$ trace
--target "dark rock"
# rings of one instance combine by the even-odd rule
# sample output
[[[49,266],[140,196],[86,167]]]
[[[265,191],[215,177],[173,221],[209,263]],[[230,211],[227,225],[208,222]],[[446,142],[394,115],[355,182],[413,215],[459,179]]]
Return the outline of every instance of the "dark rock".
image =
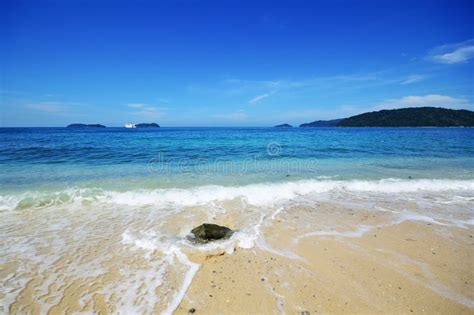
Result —
[[[160,128],[160,126],[156,123],[139,123],[141,124],[136,124],[135,127],[138,128]]]
[[[234,231],[224,226],[221,226],[214,224],[205,223],[193,229],[188,237],[189,240],[195,243],[205,243],[216,240],[225,239],[229,238],[233,233]]]
[[[192,313],[191,314],[196,312],[196,309],[194,308],[190,308],[188,311],[188,313]]]
[[[106,126],[99,124],[90,124],[74,123],[76,124],[71,124],[66,127],[68,128],[106,128]]]
[[[274,126],[276,128],[289,128],[293,127],[289,124],[285,124],[287,123],[283,124],[282,124]]]

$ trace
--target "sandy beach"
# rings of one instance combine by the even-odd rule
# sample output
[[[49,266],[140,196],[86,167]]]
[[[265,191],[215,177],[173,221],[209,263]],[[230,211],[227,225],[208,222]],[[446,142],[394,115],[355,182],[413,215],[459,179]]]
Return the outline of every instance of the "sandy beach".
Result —
[[[170,151],[192,160],[193,150],[184,150],[179,143],[190,140],[197,147],[204,145],[201,139],[208,139],[207,153],[232,154],[242,149],[242,144],[233,138],[235,129],[203,129],[195,130],[169,130],[162,134],[144,132],[142,137],[127,131],[116,130],[83,134],[60,130],[51,130],[52,136],[39,130],[11,134],[12,140],[34,134],[38,141],[49,141],[58,135],[71,150],[76,150],[69,140],[81,142],[88,154],[84,157],[65,155],[70,164],[58,161],[60,171],[45,173],[50,167],[31,157],[27,168],[19,164],[3,174],[5,182],[15,183],[22,178],[16,189],[4,190],[0,195],[0,314],[185,314],[257,314],[374,313],[472,313],[474,308],[474,239],[472,160],[471,129],[388,130],[386,148],[372,143],[372,138],[382,134],[379,130],[362,130],[350,137],[376,153],[376,158],[366,158],[364,149],[359,157],[342,157],[329,147],[321,151],[333,153],[335,158],[323,160],[312,157],[312,147],[297,145],[301,139],[326,145],[328,136],[347,141],[345,129],[314,131],[297,130],[287,135],[292,142],[280,147],[304,158],[294,159],[267,154],[252,169],[244,158],[266,147],[269,133],[277,140],[281,132],[272,130],[241,130],[238,139],[246,139],[248,154],[222,165],[247,168],[247,173],[198,173],[199,168],[180,170],[162,160],[163,174],[145,164],[130,164],[116,149],[132,143],[138,152],[151,143],[169,143]],[[218,224],[234,230],[231,237],[197,245],[189,239],[190,231],[204,223]],[[446,152],[455,151],[450,158],[426,158],[416,148],[433,148],[442,134]],[[411,149],[421,159],[405,160],[407,132],[419,134]],[[382,152],[390,151],[397,142],[400,156],[388,160]],[[214,139],[231,139],[229,148],[221,152]],[[22,148],[10,149],[12,157],[23,162]],[[100,140],[105,134],[116,144],[104,148]],[[102,152],[105,165],[97,165],[95,152]],[[352,156],[361,146],[352,144],[346,154]],[[288,166],[305,173],[288,174]],[[95,165],[85,172],[82,162]],[[220,158],[207,166],[219,166]],[[345,175],[322,175],[318,171]],[[283,173],[272,173],[276,165]],[[89,151],[90,142],[98,147]]]
[[[436,226],[411,222],[374,230],[359,238],[337,237],[307,237],[295,247],[295,253],[302,259],[292,259],[257,249],[247,250],[238,250],[232,255],[217,255],[204,258],[202,265],[178,310],[177,314],[185,314],[194,307],[197,312],[218,314],[255,313],[299,313],[307,311],[311,313],[402,313],[406,314],[415,313],[472,314],[473,284],[473,230],[451,229],[449,238],[442,236]],[[284,231],[280,236],[284,238],[292,231]]]
[[[272,248],[278,244],[287,244],[295,258],[281,253],[256,249],[246,250],[238,249],[231,256],[222,252],[195,259],[202,265],[177,312],[183,315],[193,308],[198,312],[218,314],[255,313],[359,313],[414,313],[473,314],[474,249],[473,229],[449,228],[439,224],[406,221],[395,225],[375,227],[362,235],[332,235],[310,236],[300,239],[296,245],[298,221],[288,227],[288,222],[277,219],[276,224],[266,230],[272,240],[268,245]],[[347,213],[347,220],[382,224],[384,215],[363,215],[357,219],[353,219],[354,213]]]
[[[376,313],[409,314],[413,313],[472,314],[474,306],[474,249],[473,227],[458,218],[450,222],[420,214],[392,210],[402,205],[399,201],[384,202],[384,207],[391,205],[391,211],[367,210],[338,202],[294,203],[287,207],[277,207],[263,214],[253,209],[241,210],[241,201],[233,200],[222,203],[227,210],[208,215],[210,210],[202,207],[192,207],[158,221],[151,218],[144,223],[148,230],[168,228],[168,233],[186,235],[189,224],[181,224],[189,218],[196,222],[213,221],[237,230],[241,226],[252,226],[253,234],[238,231],[228,240],[193,246],[182,239],[180,250],[169,244],[167,257],[156,246],[156,236],[139,237],[128,231],[131,226],[139,227],[149,212],[138,213],[124,233],[117,219],[114,228],[102,230],[103,237],[93,245],[79,244],[44,269],[38,267],[29,273],[30,279],[17,294],[8,311],[12,313],[43,313],[45,304],[52,305],[47,314],[59,314],[79,312],[109,314],[126,311],[147,313],[180,314],[194,313],[201,314],[255,314]],[[20,269],[21,262],[13,261],[1,267],[0,276],[6,279]],[[97,223],[88,223],[92,229],[98,228],[111,214],[103,211]]]

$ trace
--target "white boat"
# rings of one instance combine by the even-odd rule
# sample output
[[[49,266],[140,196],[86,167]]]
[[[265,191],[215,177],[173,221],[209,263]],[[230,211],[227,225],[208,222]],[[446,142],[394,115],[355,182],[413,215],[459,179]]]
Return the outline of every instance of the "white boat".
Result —
[[[132,123],[128,123],[123,126],[126,128],[136,128],[136,125]]]

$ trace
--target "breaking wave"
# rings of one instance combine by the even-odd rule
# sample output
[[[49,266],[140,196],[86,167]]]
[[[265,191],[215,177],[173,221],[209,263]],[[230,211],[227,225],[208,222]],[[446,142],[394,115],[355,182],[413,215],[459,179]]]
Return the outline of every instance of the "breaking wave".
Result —
[[[0,211],[19,210],[30,208],[42,208],[73,203],[101,203],[141,207],[151,205],[155,207],[162,208],[177,206],[184,207],[205,205],[209,203],[230,200],[241,198],[251,205],[262,206],[290,200],[301,196],[331,192],[370,193],[390,194],[423,192],[474,191],[474,180],[460,180],[430,179],[410,180],[388,179],[380,180],[304,180],[280,183],[264,183],[241,186],[204,186],[186,189],[173,188],[169,189],[140,189],[125,191],[113,191],[100,189],[82,188],[70,188],[57,192],[28,192],[17,194],[6,194],[0,195]]]

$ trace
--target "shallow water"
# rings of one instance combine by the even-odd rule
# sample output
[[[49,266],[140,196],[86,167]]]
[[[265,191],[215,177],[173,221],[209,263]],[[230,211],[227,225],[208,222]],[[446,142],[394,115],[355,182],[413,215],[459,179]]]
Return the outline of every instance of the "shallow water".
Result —
[[[473,179],[474,159],[474,128],[300,128],[288,129],[266,128],[162,128],[154,130],[116,128],[76,130],[64,128],[0,128],[0,180],[3,190],[27,190],[50,189],[54,191],[75,186],[109,188],[120,190],[128,190],[132,188],[165,188],[188,187],[216,184],[227,186],[263,182],[326,177],[341,179],[369,179],[398,178]]]
[[[294,259],[300,259],[294,250],[300,241],[309,236],[358,237],[378,227],[398,224],[405,221],[424,222],[443,228],[469,229],[474,223],[474,129],[399,128],[325,129],[212,128],[141,130],[108,129],[102,130],[72,130],[57,128],[0,129],[0,241],[0,281],[0,312],[15,312],[59,310],[62,303],[72,303],[77,310],[92,311],[94,304],[107,303],[110,312],[134,313],[171,312],[178,306],[199,267],[189,256],[197,252],[226,251],[229,255],[237,248],[249,249],[254,247]],[[193,227],[204,222],[219,222],[239,231],[230,240],[203,246],[195,246],[187,242],[185,237]],[[288,243],[277,242],[272,232],[282,222],[296,228]],[[348,212],[359,218],[367,216],[363,224],[345,217]],[[381,219],[371,220],[370,213],[382,214]]]

